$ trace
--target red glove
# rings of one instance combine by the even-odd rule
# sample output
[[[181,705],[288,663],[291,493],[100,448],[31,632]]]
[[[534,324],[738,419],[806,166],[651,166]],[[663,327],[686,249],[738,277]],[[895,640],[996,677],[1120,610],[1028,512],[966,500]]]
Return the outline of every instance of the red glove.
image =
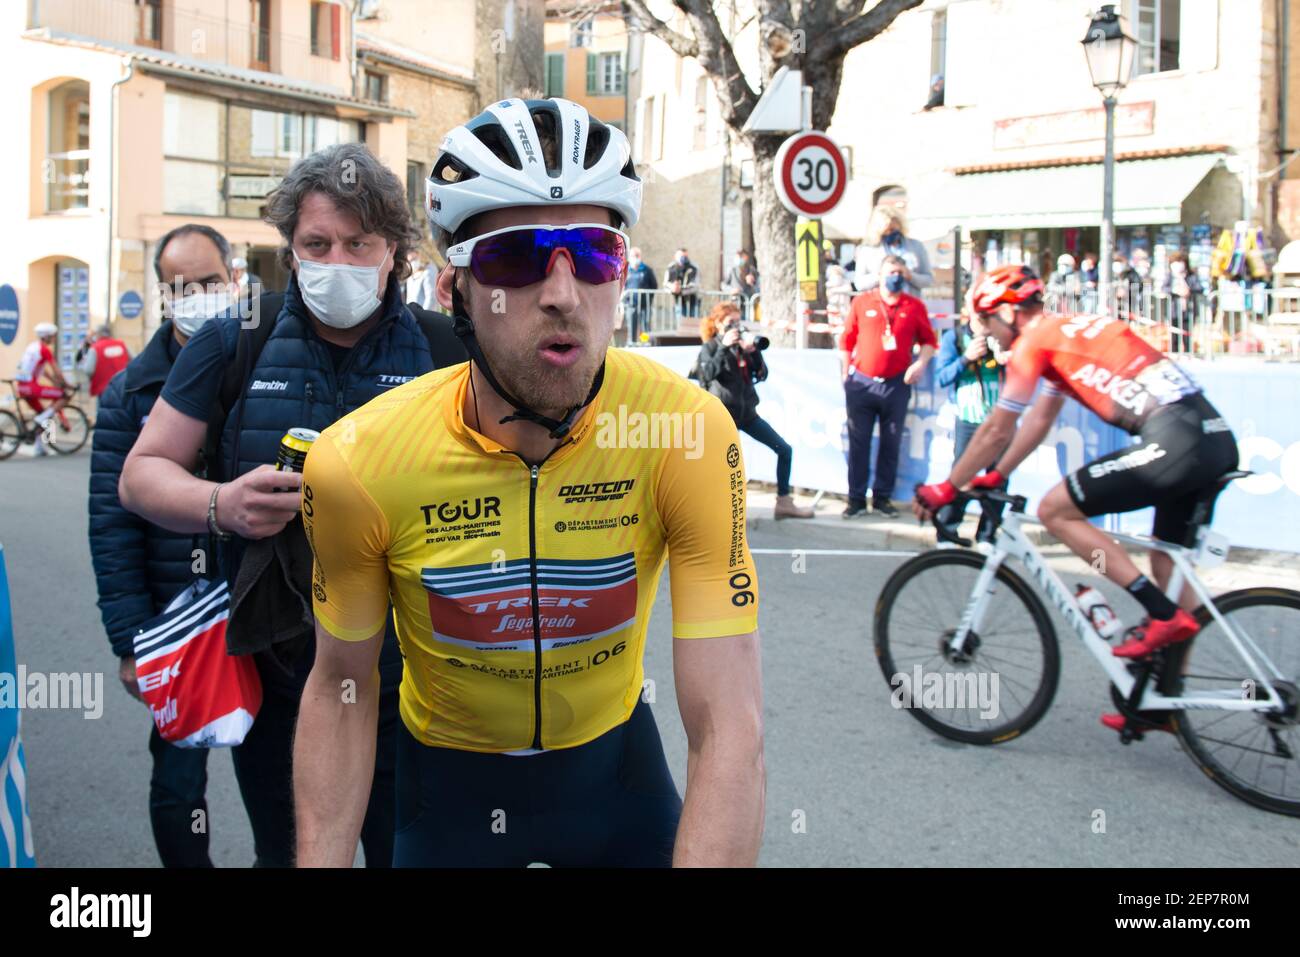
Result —
[[[916,500],[929,511],[933,512],[953,501],[957,494],[957,488],[949,481],[945,480],[941,483],[917,486],[915,494]]]
[[[1007,479],[995,469],[977,476],[971,480],[968,484],[971,489],[1001,489],[1006,485]]]

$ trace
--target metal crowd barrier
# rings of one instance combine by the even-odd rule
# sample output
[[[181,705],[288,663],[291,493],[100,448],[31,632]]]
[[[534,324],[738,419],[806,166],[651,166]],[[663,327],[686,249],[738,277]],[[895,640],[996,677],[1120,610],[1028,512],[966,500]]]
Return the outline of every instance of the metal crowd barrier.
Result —
[[[1186,354],[1205,359],[1228,355],[1300,361],[1300,287],[1267,288],[1261,284],[1247,285],[1227,283],[1207,292],[1181,298],[1147,286],[1119,284],[1102,303],[1094,291],[1065,291],[1050,288],[1044,302],[1049,312],[1070,313],[1103,313],[1120,317],[1153,346],[1171,354]]]

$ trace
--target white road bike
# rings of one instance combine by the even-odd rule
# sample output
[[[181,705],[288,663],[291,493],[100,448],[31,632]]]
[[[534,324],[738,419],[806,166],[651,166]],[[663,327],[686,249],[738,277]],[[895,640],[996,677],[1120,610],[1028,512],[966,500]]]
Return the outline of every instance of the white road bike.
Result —
[[[1110,534],[1124,544],[1169,555],[1175,567],[1166,593],[1172,598],[1189,585],[1201,604],[1194,613],[1202,628],[1193,638],[1136,661],[1115,657],[1065,583],[1048,565],[1023,528],[1038,523],[1024,515],[1026,498],[992,490],[961,493],[967,499],[1009,507],[987,554],[962,548],[937,548],[910,559],[893,573],[878,599],[874,616],[874,644],[878,662],[897,699],[923,724],[947,738],[981,746],[1008,742],[1030,729],[1048,710],[1058,685],[1060,657],[1056,629],[1039,593],[1045,594],[1110,679],[1112,700],[1127,722],[1118,737],[1126,745],[1153,731],[1173,731],[1191,758],[1212,780],[1245,802],[1278,813],[1300,817],[1300,742],[1297,738],[1300,676],[1300,591],[1269,587],[1247,588],[1212,597],[1194,571],[1226,561],[1229,541],[1208,528],[1215,498],[1228,483],[1251,473],[1230,471],[1208,489],[1196,508],[1196,547],[1187,549],[1142,535]],[[971,542],[951,536],[935,521],[939,537],[964,547]],[[997,688],[996,707],[975,692]],[[1007,565],[1009,557],[1019,560],[1024,576]]]

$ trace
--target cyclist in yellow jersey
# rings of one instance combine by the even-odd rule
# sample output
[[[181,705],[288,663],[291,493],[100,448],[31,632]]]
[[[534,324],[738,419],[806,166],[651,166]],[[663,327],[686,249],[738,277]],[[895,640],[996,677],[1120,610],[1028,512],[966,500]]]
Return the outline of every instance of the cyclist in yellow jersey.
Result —
[[[300,865],[347,865],[353,859],[373,765],[376,658],[390,604],[404,655],[394,865],[750,865],[761,839],[764,789],[756,575],[745,537],[745,477],[736,428],[720,401],[654,361],[609,346],[626,275],[626,227],[637,222],[641,191],[625,136],[567,100],[504,100],[447,136],[429,182],[428,206],[435,239],[448,256],[436,288],[473,360],[396,387],[328,428],[308,454],[303,485],[303,521],[315,555],[316,662],[303,698],[294,755]],[[676,690],[689,747],[686,800],[677,795],[642,688],[646,627],[665,559],[670,570]]]

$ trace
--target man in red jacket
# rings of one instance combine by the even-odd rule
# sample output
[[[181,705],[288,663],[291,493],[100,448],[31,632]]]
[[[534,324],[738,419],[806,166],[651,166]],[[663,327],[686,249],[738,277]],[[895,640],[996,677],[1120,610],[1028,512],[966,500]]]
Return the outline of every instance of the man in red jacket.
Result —
[[[855,298],[843,331],[843,370],[849,438],[849,503],[842,516],[850,519],[866,511],[866,490],[870,474],[870,443],[877,420],[881,427],[872,494],[872,512],[892,517],[899,515],[890,498],[896,479],[900,443],[912,384],[922,375],[938,344],[924,302],[904,291],[907,265],[898,256],[886,256],[879,270],[880,286]]]
[[[80,369],[90,380],[89,390],[92,397],[97,399],[106,388],[116,374],[126,368],[131,358],[128,349],[122,341],[111,336],[111,327],[104,323],[95,329],[78,352],[77,361]]]

